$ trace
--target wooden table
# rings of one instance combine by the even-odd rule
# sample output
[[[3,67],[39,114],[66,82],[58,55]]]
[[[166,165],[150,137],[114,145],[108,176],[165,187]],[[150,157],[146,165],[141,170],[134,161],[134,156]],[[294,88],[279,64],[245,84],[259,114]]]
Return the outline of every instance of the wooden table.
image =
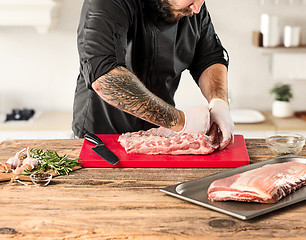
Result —
[[[286,239],[306,239],[306,201],[302,202],[248,221],[243,221],[167,195],[159,191],[161,188],[226,170],[213,168],[84,168],[74,172],[68,176],[57,176],[47,187],[25,186],[18,183],[0,182],[1,193],[0,202],[1,209],[0,220],[0,239],[100,239],[143,239]],[[0,162],[4,162],[16,152],[27,146],[55,150],[62,154],[67,154],[72,158],[78,158],[83,139],[70,139],[68,140],[18,140],[1,142]],[[273,158],[262,139],[245,139],[250,158],[252,163]],[[301,155],[306,156],[305,146]]]

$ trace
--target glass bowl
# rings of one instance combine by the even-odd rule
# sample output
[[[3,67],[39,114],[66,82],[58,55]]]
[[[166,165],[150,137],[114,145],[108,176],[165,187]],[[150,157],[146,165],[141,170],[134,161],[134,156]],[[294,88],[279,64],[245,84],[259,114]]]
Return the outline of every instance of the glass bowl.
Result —
[[[271,136],[267,138],[266,139],[266,143],[268,147],[274,155],[279,156],[290,154],[297,155],[301,152],[302,149],[305,144],[305,137],[299,134],[291,133],[279,133],[279,134]]]
[[[52,174],[48,173],[35,173],[30,175],[31,181],[35,184],[33,185],[40,186],[45,186],[49,184],[52,178]]]

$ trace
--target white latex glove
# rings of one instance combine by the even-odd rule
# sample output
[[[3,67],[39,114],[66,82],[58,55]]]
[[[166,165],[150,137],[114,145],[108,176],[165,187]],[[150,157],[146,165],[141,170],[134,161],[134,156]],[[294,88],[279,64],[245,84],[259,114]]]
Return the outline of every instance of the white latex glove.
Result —
[[[187,109],[183,111],[183,112],[185,116],[185,122],[184,126],[182,130],[178,132],[173,131],[169,129],[162,127],[157,128],[155,132],[154,133],[161,136],[170,137],[177,134],[178,135],[182,133],[204,133],[204,134],[209,130],[210,126],[210,115],[208,105],[201,105],[199,106],[195,106]]]
[[[211,120],[210,118],[211,124],[216,123],[219,129],[222,133],[222,141],[221,141],[219,149],[223,149],[229,145],[230,144],[234,142],[233,129],[234,131],[234,124],[231,117],[228,104],[224,100],[216,98],[211,100],[209,104],[210,114]]]
[[[210,115],[208,105],[202,105],[198,106],[195,106],[187,109],[183,111],[185,115],[185,121],[184,128],[178,133],[204,133],[204,134],[209,130],[210,126]]]
[[[178,135],[179,133],[164,127],[159,127],[155,129],[154,130],[152,133],[152,134],[161,136],[166,137],[171,137],[175,135]]]

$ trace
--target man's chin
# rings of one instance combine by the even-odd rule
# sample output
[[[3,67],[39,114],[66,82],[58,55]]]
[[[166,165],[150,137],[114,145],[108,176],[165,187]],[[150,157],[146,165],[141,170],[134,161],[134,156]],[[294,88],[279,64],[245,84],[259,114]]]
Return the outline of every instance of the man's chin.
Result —
[[[164,19],[166,22],[171,23],[176,23],[180,21],[184,16],[185,18],[185,15],[181,14],[180,12],[179,14],[170,16],[168,16],[165,18]]]
[[[165,22],[170,23],[175,23],[180,22],[178,21],[182,18],[174,17],[175,16],[171,17],[165,17],[164,20]]]

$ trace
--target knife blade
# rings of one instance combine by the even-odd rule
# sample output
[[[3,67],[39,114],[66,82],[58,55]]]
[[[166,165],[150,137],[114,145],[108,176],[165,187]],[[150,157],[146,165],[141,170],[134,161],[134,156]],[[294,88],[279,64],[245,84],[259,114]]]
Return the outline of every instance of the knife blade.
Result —
[[[96,146],[91,149],[95,152],[102,158],[113,165],[117,164],[119,160],[119,159],[112,151],[108,149],[100,138],[94,134],[90,133],[86,133],[84,136],[85,139],[90,142],[96,144]]]

